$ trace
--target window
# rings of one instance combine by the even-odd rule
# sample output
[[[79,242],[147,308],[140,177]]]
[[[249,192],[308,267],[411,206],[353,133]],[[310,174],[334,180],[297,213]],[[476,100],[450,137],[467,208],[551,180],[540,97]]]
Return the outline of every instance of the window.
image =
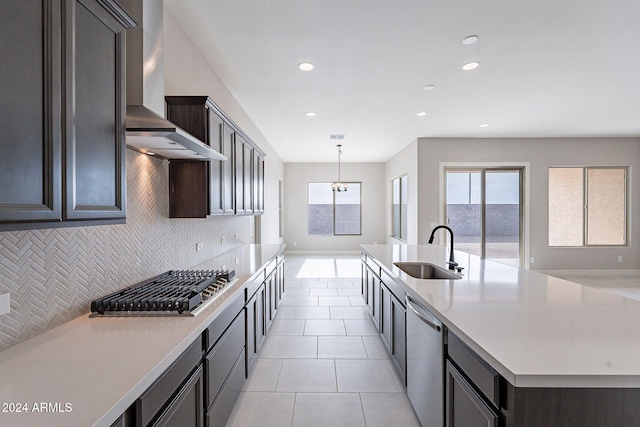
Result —
[[[308,231],[310,235],[361,235],[361,183],[348,183],[348,191],[338,192],[332,192],[331,183],[308,183]]]
[[[549,169],[549,246],[559,246],[572,247],[606,245],[626,245],[626,183],[627,169],[623,167],[554,167]]]
[[[407,240],[407,175],[392,179],[392,237],[403,240]]]

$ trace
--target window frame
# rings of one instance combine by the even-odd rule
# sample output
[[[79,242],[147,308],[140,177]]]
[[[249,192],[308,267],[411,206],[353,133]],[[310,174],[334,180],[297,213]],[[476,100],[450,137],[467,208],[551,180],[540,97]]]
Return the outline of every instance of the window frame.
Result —
[[[319,181],[311,181],[307,183],[307,235],[313,237],[321,237],[323,236],[328,237],[351,236],[362,236],[362,192],[362,181],[340,181],[348,185],[348,188],[352,188],[353,185],[358,185],[360,189],[358,202],[359,210],[358,224],[359,228],[359,233],[336,233],[336,192],[331,190],[331,182]],[[309,201],[310,185],[313,184],[327,185],[327,187],[332,193],[332,234],[313,234],[309,232],[309,218],[310,220],[309,209],[310,204]]]
[[[547,175],[548,179],[552,169],[582,169],[582,245],[552,245],[549,243],[550,237],[550,226],[548,233],[548,247],[553,248],[592,248],[615,247],[629,247],[629,241],[629,166],[549,166]],[[623,203],[623,243],[619,244],[611,243],[599,244],[589,243],[589,208],[588,204],[589,188],[589,170],[621,170],[623,173],[623,194],[624,198]],[[549,224],[551,223],[551,218],[549,210],[550,204],[548,199],[548,207],[547,212]]]
[[[403,201],[405,205],[408,197],[408,174],[404,174],[391,179],[391,232],[390,237],[401,241],[407,241],[408,228],[403,224]],[[395,185],[396,181],[399,189],[399,213],[398,211],[399,219],[399,235],[395,235],[394,223],[395,224],[394,207]],[[402,184],[404,179],[406,180],[407,190],[403,197]],[[405,226],[405,234],[403,237],[403,225]],[[406,213],[405,211],[405,222],[407,222]]]

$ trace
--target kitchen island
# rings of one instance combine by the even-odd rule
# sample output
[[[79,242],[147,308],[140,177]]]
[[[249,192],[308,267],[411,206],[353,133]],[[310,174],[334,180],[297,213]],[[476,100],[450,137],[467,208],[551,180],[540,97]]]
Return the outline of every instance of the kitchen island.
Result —
[[[640,417],[640,302],[542,274],[517,268],[456,251],[455,258],[462,270],[461,278],[456,280],[415,279],[395,266],[395,262],[429,262],[445,268],[449,252],[448,248],[435,245],[361,245],[364,257],[374,262],[389,277],[436,316],[448,330],[498,374],[504,391],[496,403],[507,425],[638,425]],[[607,420],[605,424],[598,424],[599,420]]]
[[[239,299],[245,300],[245,289],[251,282],[264,280],[263,273],[265,266],[275,264],[274,259],[283,257],[284,245],[247,245],[194,267],[194,269],[220,269],[223,263],[235,270],[238,281],[233,284],[196,316],[92,317],[88,314],[0,352],[0,426],[110,426],[187,350],[228,307]]]

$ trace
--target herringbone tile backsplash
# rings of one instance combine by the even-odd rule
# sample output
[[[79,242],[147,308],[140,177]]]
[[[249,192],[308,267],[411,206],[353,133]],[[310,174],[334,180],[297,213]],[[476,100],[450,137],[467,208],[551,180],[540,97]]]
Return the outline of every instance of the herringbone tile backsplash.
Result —
[[[94,299],[170,269],[187,269],[250,241],[249,217],[225,217],[209,219],[169,219],[168,182],[168,163],[127,149],[127,223],[122,225],[78,227],[8,232],[0,232],[0,294],[11,293],[11,313],[0,318],[0,351],[89,312],[90,302]],[[195,252],[196,242],[203,242],[203,251]],[[239,233],[239,240],[234,239],[234,233]],[[224,234],[226,243],[220,243]]]

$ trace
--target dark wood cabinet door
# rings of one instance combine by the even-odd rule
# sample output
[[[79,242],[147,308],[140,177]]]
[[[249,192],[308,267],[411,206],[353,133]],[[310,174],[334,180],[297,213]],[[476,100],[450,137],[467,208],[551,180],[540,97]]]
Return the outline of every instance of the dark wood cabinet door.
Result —
[[[124,83],[125,67],[125,43],[123,27],[95,0],[66,0],[65,25],[64,31],[66,43],[64,47],[65,57],[65,118],[63,148],[65,155],[65,208],[63,214],[63,219],[108,219],[125,217],[125,87]]]
[[[267,333],[266,304],[267,298],[266,289],[263,283],[256,293],[256,353],[260,351],[261,348]]]
[[[207,197],[207,162],[186,160],[175,160],[170,162],[169,167],[169,218],[205,218],[208,212]]]
[[[235,139],[234,153],[235,161],[235,215],[241,215],[245,214],[244,175],[244,170],[245,144],[244,140],[240,135],[236,134]]]
[[[254,210],[253,201],[253,189],[254,185],[253,162],[253,150],[250,145],[245,143],[244,148],[243,170],[244,174],[244,200],[245,214],[252,215]]]
[[[0,105],[0,216],[0,222],[33,221],[59,221],[62,217],[61,194],[61,104],[61,1],[23,0],[3,0],[0,4],[0,38],[3,42],[0,64],[0,84],[2,101]]]
[[[490,407],[459,372],[448,360],[446,363],[446,427],[500,427],[500,414]]]
[[[224,209],[223,182],[224,178],[223,171],[223,162],[219,161],[208,161],[209,173],[209,215],[220,215],[224,214]],[[209,123],[208,127],[209,131],[208,145],[217,151],[223,154],[223,120],[216,114],[209,109],[208,119]]]
[[[258,186],[257,195],[257,202],[258,214],[264,214],[264,202],[265,174],[265,162],[264,157],[259,155],[257,158],[257,188]],[[254,157],[254,161],[256,160]]]
[[[391,354],[392,333],[392,312],[391,303],[392,295],[388,288],[384,285],[381,286],[380,317],[380,331],[382,340],[388,352]]]
[[[380,294],[381,290],[380,285],[380,280],[376,275],[371,269],[367,268],[367,284],[366,301],[367,307],[372,317],[372,320],[377,330],[380,331]]]
[[[373,316],[372,316],[374,324],[380,332],[380,310],[381,288],[381,282],[378,277],[374,276],[373,285],[373,296],[372,300],[373,304],[372,308],[373,312]]]
[[[234,155],[235,137],[235,132],[229,125],[225,124],[223,127],[222,154],[226,156],[228,160],[222,163],[222,179],[223,209],[225,215],[233,215],[235,212],[235,172],[235,159]]]
[[[265,280],[265,314],[264,312],[265,320],[265,333],[267,333],[276,314],[277,304],[277,287],[276,276],[275,271],[272,271]]]
[[[259,191],[260,189],[259,177],[260,161],[260,156],[257,150],[253,150],[252,167],[252,199],[253,213],[257,215],[257,214],[261,214],[260,209]]]
[[[284,271],[285,267],[284,261],[281,261],[278,266],[277,269],[277,273],[278,295],[278,302],[281,300],[283,295],[285,291],[285,273]]]
[[[257,305],[257,294],[254,294],[248,301],[245,306],[246,318],[246,372],[248,373],[257,353],[257,318],[258,314]]]
[[[405,385],[406,385],[406,311],[405,307],[395,296],[391,295],[390,299],[391,315],[391,357]]]
[[[375,279],[373,272],[368,268],[366,268],[365,277],[366,282],[365,283],[365,301],[367,308],[373,317],[373,289],[374,287],[373,282]]]

